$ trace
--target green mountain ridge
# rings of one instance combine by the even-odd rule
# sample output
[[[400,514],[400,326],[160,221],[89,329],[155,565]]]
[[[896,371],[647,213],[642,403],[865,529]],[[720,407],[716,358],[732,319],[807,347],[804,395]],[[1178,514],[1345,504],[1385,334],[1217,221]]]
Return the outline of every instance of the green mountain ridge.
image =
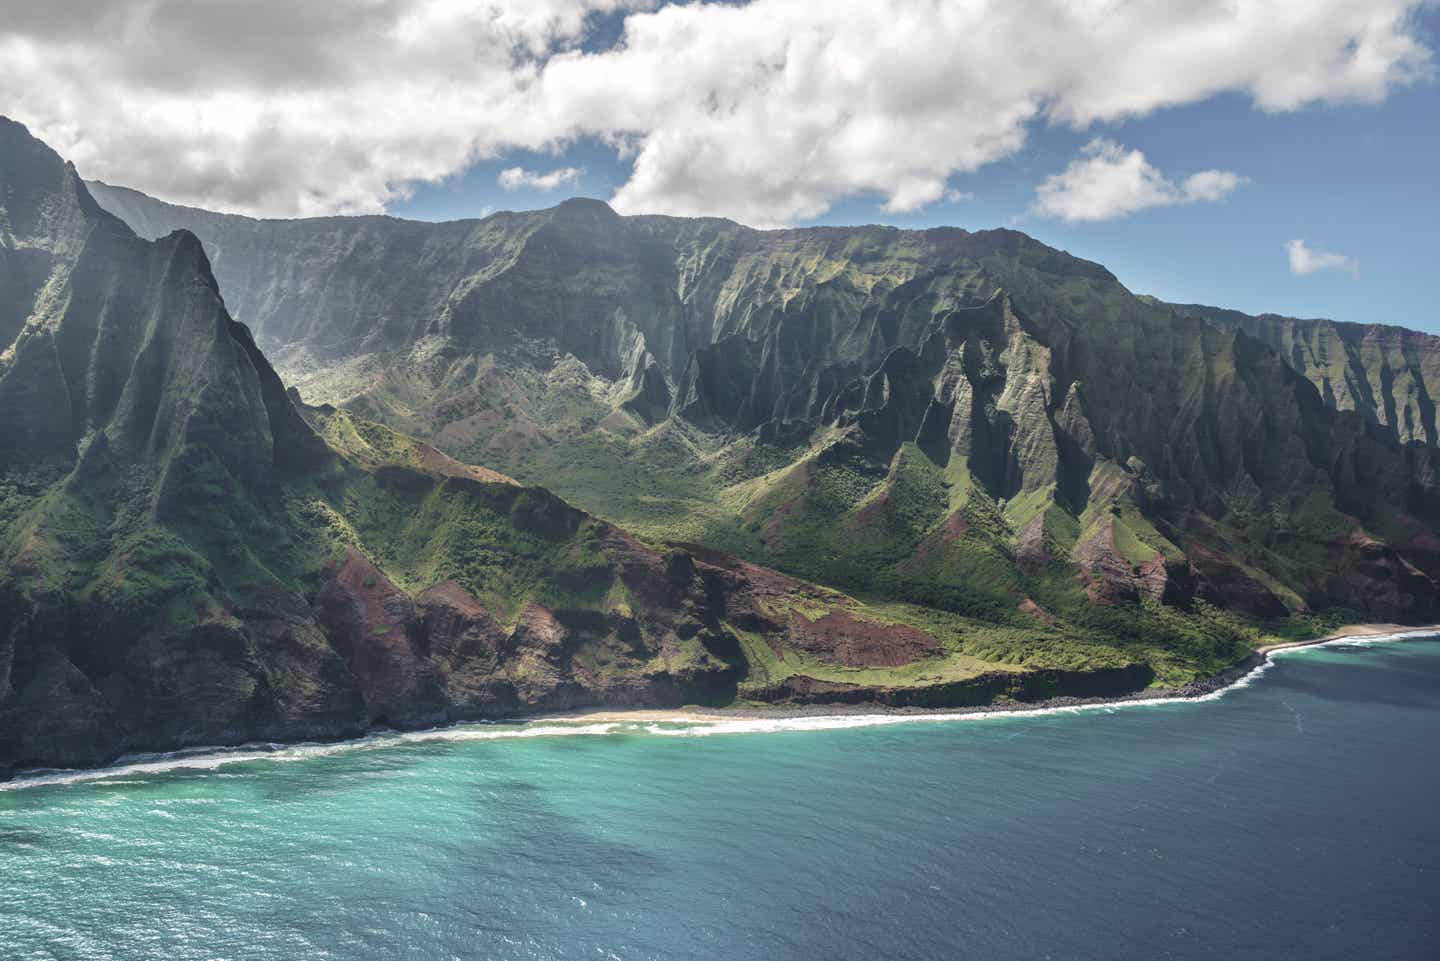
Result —
[[[599,201],[570,200],[553,209],[432,225],[381,218],[256,221],[166,205],[114,188],[97,196],[150,228],[189,224],[213,252],[220,281],[286,377],[309,399],[337,404],[432,441],[451,455],[542,483],[588,510],[655,540],[699,542],[860,594],[1003,621],[1017,618],[1113,630],[1163,634],[1163,618],[1199,600],[1252,618],[1281,620],[1317,616],[1421,620],[1435,610],[1435,480],[1430,377],[1435,338],[1394,328],[1325,327],[1323,344],[1298,321],[1248,323],[1212,309],[1180,308],[1131,294],[1105,269],[1007,230],[832,228],[756,231],[722,220],[619,216]]]
[[[74,170],[17,124],[0,119],[0,644],[0,774],[29,766],[98,764],[127,751],[355,734],[376,725],[407,727],[598,705],[861,703],[938,706],[1133,692],[1153,683],[1180,684],[1240,661],[1260,636],[1247,622],[1215,611],[1177,616],[1168,635],[1114,638],[1095,626],[1059,623],[1032,603],[993,617],[817,586],[707,547],[649,542],[504,474],[463,463],[346,407],[395,415],[387,403],[308,406],[287,389],[248,326],[233,320],[223,297],[231,297],[196,236],[182,228],[145,241],[97,204]],[[642,425],[635,400],[659,389],[630,328],[616,322],[627,343],[590,329],[572,331],[597,351],[596,367],[614,349],[613,392],[593,399]],[[587,391],[601,376],[560,363],[501,382],[552,387],[557,423],[569,423],[570,375]],[[927,506],[948,481],[900,458],[892,484]],[[428,324],[389,332],[420,362],[435,336]],[[326,297],[353,305],[367,298],[337,287]],[[839,416],[825,430],[850,438],[854,427]],[[488,239],[496,265],[511,243]],[[697,376],[696,396],[718,396]]]
[[[1437,436],[1434,395],[1440,388],[1440,337],[1393,326],[1286,317],[1274,314],[1253,315],[1200,305],[1168,305],[1180,314],[1199,317],[1227,329],[1239,329],[1273,347],[1290,366],[1317,386],[1328,408],[1357,411],[1368,424],[1377,426],[1399,443],[1422,442],[1433,447],[1440,441]]]

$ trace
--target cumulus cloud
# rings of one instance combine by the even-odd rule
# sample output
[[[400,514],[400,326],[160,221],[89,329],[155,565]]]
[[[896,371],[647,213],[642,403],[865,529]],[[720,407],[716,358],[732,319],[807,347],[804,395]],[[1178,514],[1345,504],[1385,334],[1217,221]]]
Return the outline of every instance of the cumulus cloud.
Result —
[[[1303,239],[1295,239],[1285,243],[1291,273],[1298,276],[1307,276],[1323,270],[1336,270],[1348,273],[1353,277],[1359,277],[1359,264],[1356,259],[1342,254],[1310,248]]]
[[[1168,178],[1137,149],[1128,150],[1113,141],[1097,138],[1088,143],[1063,172],[1049,177],[1038,187],[1034,213],[1069,221],[1100,221],[1120,218],[1147,208],[1221,200],[1246,180],[1231,171],[1208,170],[1195,173],[1178,182]]]
[[[891,212],[911,211],[943,199],[950,179],[1016,152],[1035,122],[1084,128],[1229,93],[1247,97],[1262,111],[1294,110],[1314,103],[1375,102],[1429,72],[1431,58],[1411,17],[1423,0],[1308,0],[1304,3],[1128,2],[1121,0],[774,0],[658,6],[658,0],[334,0],[326,2],[191,0],[0,0],[0,109],[29,125],[92,176],[138,187],[170,199],[243,212],[285,215],[379,210],[411,189],[512,150],[557,151],[584,137],[610,144],[633,164],[612,202],[623,211],[726,215],[757,223],[790,222],[819,215],[841,198],[874,194]],[[595,37],[614,34],[612,17],[624,19],[620,40],[595,50]],[[1214,181],[1193,185],[1196,195],[1225,188]]]
[[[545,192],[552,191],[562,186],[576,184],[583,173],[579,168],[571,167],[559,168],[549,172],[541,173],[517,166],[503,169],[497,177],[497,183],[508,192],[524,188]]]
[[[46,0],[0,0],[0,111],[22,121],[90,176],[135,187],[168,199],[246,213],[283,216],[380,211],[419,183],[439,181],[499,152],[511,139],[505,132],[533,102],[538,74],[547,59],[581,44],[597,15],[651,8],[652,0],[330,0],[314,3],[285,0]]]

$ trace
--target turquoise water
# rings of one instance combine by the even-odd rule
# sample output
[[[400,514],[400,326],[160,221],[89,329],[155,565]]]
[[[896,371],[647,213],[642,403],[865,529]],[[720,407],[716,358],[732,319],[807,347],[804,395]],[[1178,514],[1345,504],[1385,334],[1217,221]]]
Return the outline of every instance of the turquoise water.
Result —
[[[1440,957],[1440,639],[1290,651],[1254,682],[1209,701],[958,721],[742,733],[765,724],[728,724],[729,733],[594,727],[535,737],[536,728],[470,727],[441,735],[377,738],[359,745],[290,749],[260,759],[193,757],[121,768],[106,778],[0,789],[0,958],[7,959],[690,959],[1331,959]]]

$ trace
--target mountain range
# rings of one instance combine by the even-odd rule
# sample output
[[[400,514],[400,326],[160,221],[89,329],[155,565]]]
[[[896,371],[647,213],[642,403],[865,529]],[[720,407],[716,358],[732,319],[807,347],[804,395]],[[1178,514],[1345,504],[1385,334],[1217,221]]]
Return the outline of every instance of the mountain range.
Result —
[[[620,216],[596,200],[437,225],[370,216],[268,222],[171,205],[81,177],[19,124],[0,122],[0,768],[102,762],[126,751],[309,737],[600,705],[987,704],[1180,688],[1244,662],[1266,637],[1308,635],[1339,619],[1435,620],[1440,482],[1435,475],[1436,338],[1412,331],[1243,314],[1134,296],[1105,269],[1008,230],[833,228],[757,231],[724,220]]]
[[[232,305],[299,392],[427,439],[451,455],[545,485],[580,506],[656,540],[698,542],[849,590],[996,617],[1023,599],[1070,610],[1076,582],[1090,600],[1202,600],[1262,618],[1346,609],[1368,617],[1424,617],[1432,605],[1435,414],[1440,340],[1414,331],[1172,305],[1131,294],[1106,270],[1011,231],[904,230],[876,227],[755,231],[724,220],[618,216],[602,203],[575,199],[548,210],[432,225],[380,217],[265,222],[166,205],[131,191],[94,184],[97,198],[143,233],[191,228],[205,244]],[[1050,572],[1066,597],[1035,587]]]

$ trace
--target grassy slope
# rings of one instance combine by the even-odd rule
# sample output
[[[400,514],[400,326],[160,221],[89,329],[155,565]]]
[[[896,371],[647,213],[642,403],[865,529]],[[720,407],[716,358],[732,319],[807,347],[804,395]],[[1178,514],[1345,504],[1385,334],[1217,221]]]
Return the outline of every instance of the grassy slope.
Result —
[[[624,611],[627,601],[624,586],[615,581],[601,587],[589,575],[605,564],[594,548],[597,521],[587,518],[561,546],[516,531],[510,516],[536,493],[501,484],[491,486],[503,509],[444,485],[424,493],[401,493],[376,481],[375,474],[339,469],[335,477],[288,491],[293,528],[311,532],[307,550],[313,557],[335,557],[346,544],[361,549],[402,588],[417,593],[443,580],[455,579],[505,622],[530,600],[554,608]],[[1149,650],[1112,646],[1093,636],[1066,638],[1018,613],[1003,623],[969,617],[955,611],[885,600],[881,590],[845,592],[820,588],[807,591],[803,598],[776,598],[772,611],[778,618],[799,617],[812,622],[839,609],[880,624],[907,624],[932,635],[942,644],[940,653],[897,668],[849,667],[819,658],[774,639],[768,642],[731,625],[748,662],[748,689],[799,674],[819,679],[885,686],[924,685],[971,678],[988,672],[1035,668],[1080,669],[1121,666],[1146,657]],[[338,411],[319,422],[329,442],[376,467],[418,465],[423,445],[383,444],[395,456],[378,458],[372,446],[356,447],[359,436],[390,435],[388,431]],[[1163,675],[1166,682],[1183,682],[1220,665],[1209,661]],[[648,534],[657,541],[679,539],[661,523],[652,515]],[[906,476],[924,469],[903,464],[896,476]],[[589,584],[582,592],[566,585]]]
[[[812,621],[841,608],[869,621],[912,625],[941,641],[940,653],[898,668],[846,667],[731,626],[749,665],[741,694],[794,675],[880,686],[928,685],[970,678],[986,672],[1035,668],[1090,669],[1148,662],[1159,684],[1179,684],[1226,667],[1275,633],[1203,605],[1190,614],[1148,603],[1137,610],[1089,604],[1072,568],[1059,560],[1026,575],[1014,563],[1017,532],[1040,515],[1054,556],[1062,559],[1102,510],[1073,518],[1042,492],[1001,505],[989,498],[956,462],[943,469],[912,444],[903,446],[880,478],[816,448],[787,467],[746,478],[748,465],[772,463],[784,455],[757,456],[752,441],[705,451],[698,470],[644,455],[648,444],[704,443],[705,438],[595,433],[589,439],[636,473],[619,477],[565,445],[575,470],[545,474],[555,488],[582,503],[626,505],[618,520],[652,542],[701,541],[833,586],[782,612]],[[559,540],[528,533],[514,521],[529,510],[558,510],[545,495],[447,460],[440,468],[461,477],[419,487],[385,481],[387,467],[435,471],[434,449],[342,411],[314,419],[324,436],[346,459],[283,490],[284,517],[237,498],[218,497],[202,511],[167,526],[149,523],[143,500],[128,496],[118,481],[99,496],[75,497],[62,488],[25,505],[22,478],[7,478],[5,509],[28,516],[11,531],[52,586],[120,612],[162,611],[171,630],[220,617],[233,598],[261,596],[268,585],[299,585],[312,592],[348,546],[361,550],[400,587],[413,594],[453,578],[508,624],[530,600],[552,608],[624,611],[628,601],[622,584],[593,576],[606,565],[596,546],[597,520],[582,518]],[[1137,564],[1170,545],[1127,504],[1114,517],[1117,547]],[[589,664],[600,671],[611,667],[602,652],[591,652]],[[1020,609],[1028,598],[1054,623]],[[1323,625],[1288,624],[1285,637]]]
[[[507,517],[441,488],[422,496],[395,496],[369,476],[349,477],[337,488],[323,485],[291,494],[296,510],[313,518],[305,523],[332,552],[341,544],[361,545],[398,585],[415,592],[452,577],[501,617],[511,616],[529,599],[551,607],[623,611],[629,602],[623,585],[615,583],[577,593],[560,585],[586,580],[584,573],[603,563],[591,546],[598,522],[587,518],[561,551],[515,533]],[[732,627],[749,661],[749,684],[772,682],[796,674],[855,683],[901,685],[972,677],[998,667],[962,652],[960,619],[942,617],[935,622],[936,633],[946,642],[943,654],[897,669],[844,667]],[[839,592],[818,589],[801,599],[775,598],[771,611],[781,619],[793,615],[814,621],[840,608],[879,622],[914,620]],[[333,443],[351,434],[352,416],[339,412],[323,420],[324,435]],[[376,465],[414,466],[414,458],[400,457]],[[496,487],[508,495],[514,488]]]
[[[1157,683],[1180,684],[1228,667],[1255,646],[1278,636],[1305,635],[1326,626],[1318,622],[1255,624],[1203,605],[1189,614],[1155,604],[1111,610],[1088,602],[1070,567],[1059,561],[1029,576],[1017,572],[1012,549],[1019,531],[1040,513],[1055,556],[1062,559],[1108,506],[1075,518],[1054,503],[1049,490],[999,506],[971,481],[962,465],[941,468],[913,445],[904,445],[883,477],[842,462],[820,464],[817,449],[778,469],[746,477],[748,471],[783,461],[788,452],[759,449],[751,437],[728,447],[719,444],[690,461],[653,456],[660,444],[698,443],[665,436],[680,431],[671,422],[639,438],[602,430],[547,446],[535,457],[518,457],[504,466],[523,480],[545,484],[566,498],[654,542],[695,542],[730,551],[806,579],[836,587],[863,601],[877,616],[932,632],[959,654],[993,664],[1083,669],[1146,661],[1156,668]],[[1114,516],[1117,549],[1136,564],[1176,549],[1129,503]],[[1056,619],[1053,626],[1018,608],[1027,597]],[[945,527],[952,515],[964,519],[959,536],[950,536]],[[896,684],[933,670],[893,673]],[[809,664],[803,672],[833,678]]]
[[[718,437],[673,420],[651,428],[621,413],[602,418],[593,385],[578,383],[566,369],[542,390],[533,420],[547,424],[543,436],[524,446],[497,445],[483,435],[471,444],[450,445],[453,454],[503,470],[525,483],[542,484],[567,500],[654,543],[701,543],[846,592],[901,622],[956,637],[956,649],[992,662],[1066,668],[1102,667],[1142,659],[1155,667],[1159,683],[1183,683],[1227,667],[1261,642],[1319,631],[1344,613],[1260,625],[1200,604],[1192,613],[1150,604],[1112,608],[1089,603],[1065,558],[1103,522],[1112,523],[1115,550],[1137,567],[1157,554],[1174,558],[1179,550],[1127,500],[1094,502],[1077,518],[1055,503],[1053,488],[1035,489],[1003,505],[992,500],[956,460],[942,468],[912,444],[903,445],[884,475],[857,459],[826,455],[824,437],[807,451],[769,447],[752,437]],[[1054,563],[1026,575],[1015,568],[1015,548],[1020,532],[1039,515]],[[1274,559],[1228,525],[1216,535],[1230,540],[1234,555],[1263,563],[1268,571],[1305,570],[1313,558]],[[1027,598],[1056,620],[1051,625],[1018,608]],[[1263,580],[1282,597],[1296,594],[1285,582],[1267,574]],[[1326,523],[1337,523],[1333,510],[1324,504],[1314,511]]]

